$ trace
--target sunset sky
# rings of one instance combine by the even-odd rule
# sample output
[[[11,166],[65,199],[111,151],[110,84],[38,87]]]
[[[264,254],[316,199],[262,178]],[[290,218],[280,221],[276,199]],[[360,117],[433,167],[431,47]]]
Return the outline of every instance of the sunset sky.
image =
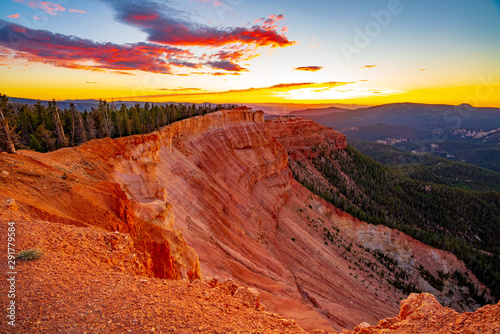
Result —
[[[263,0],[84,0],[41,1],[37,0],[1,0],[0,5],[0,92],[9,96],[40,99],[104,99],[164,102],[356,104],[369,105],[397,102],[437,103],[500,107],[500,1],[471,0],[311,0],[307,1]]]

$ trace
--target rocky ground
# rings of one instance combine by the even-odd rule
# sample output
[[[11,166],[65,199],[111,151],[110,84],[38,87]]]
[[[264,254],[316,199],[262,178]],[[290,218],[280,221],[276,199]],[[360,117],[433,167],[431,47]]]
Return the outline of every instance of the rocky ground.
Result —
[[[2,315],[0,333],[305,333],[293,321],[265,311],[260,304],[258,294],[254,289],[240,287],[230,280],[218,282],[217,278],[188,282],[180,280],[157,279],[144,276],[144,268],[137,258],[143,256],[135,250],[127,234],[112,233],[92,228],[77,227],[42,221],[26,220],[9,210],[4,203],[0,227],[2,231],[7,231],[9,221],[16,221],[16,251],[38,248],[43,254],[42,259],[29,261],[16,260],[16,327],[9,326]],[[2,283],[0,290],[3,311],[7,306],[7,285]],[[1,261],[0,268],[2,274],[7,273],[7,261]],[[2,247],[7,243],[6,233],[1,232]]]

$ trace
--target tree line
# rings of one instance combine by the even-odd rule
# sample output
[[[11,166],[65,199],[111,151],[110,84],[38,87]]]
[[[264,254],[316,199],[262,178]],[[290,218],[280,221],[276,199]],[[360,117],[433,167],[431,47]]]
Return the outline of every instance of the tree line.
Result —
[[[168,104],[162,105],[146,103],[142,105],[138,103],[128,108],[124,103],[119,106],[100,99],[97,106],[89,111],[79,112],[72,102],[68,108],[60,109],[55,100],[49,101],[46,106],[39,100],[33,105],[9,101],[6,95],[0,94],[0,149],[14,154],[15,148],[22,149],[30,149],[42,152],[46,152],[65,147],[77,146],[89,140],[108,137],[112,138],[149,133],[159,129],[164,126],[180,120],[213,112],[224,109],[232,109],[237,105],[188,104]]]

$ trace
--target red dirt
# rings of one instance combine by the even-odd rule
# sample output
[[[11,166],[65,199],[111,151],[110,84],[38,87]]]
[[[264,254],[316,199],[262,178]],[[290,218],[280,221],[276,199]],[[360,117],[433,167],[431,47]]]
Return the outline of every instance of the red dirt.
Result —
[[[15,221],[17,239],[15,244],[18,251],[35,248],[43,252],[42,259],[29,261],[17,260],[16,269],[16,326],[11,328],[3,318],[0,324],[0,333],[198,333],[305,333],[294,322],[277,315],[263,311],[258,300],[249,289],[240,287],[232,281],[217,283],[217,279],[188,282],[181,280],[168,280],[148,277],[143,262],[148,254],[137,252],[128,234],[106,232],[100,229],[70,226],[50,222],[24,219],[6,210],[0,216],[0,230],[7,231],[7,222]],[[7,284],[1,284],[0,291],[3,311],[7,309]],[[0,272],[7,273],[6,261],[0,261]],[[2,245],[6,244],[5,233],[1,232]]]

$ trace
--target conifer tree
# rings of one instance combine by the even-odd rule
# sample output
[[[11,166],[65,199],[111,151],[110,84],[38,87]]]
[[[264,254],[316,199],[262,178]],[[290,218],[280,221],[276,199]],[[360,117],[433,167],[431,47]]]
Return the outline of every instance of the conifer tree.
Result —
[[[52,132],[46,128],[44,124],[42,123],[37,129],[35,134],[35,138],[36,140],[42,148],[42,151],[47,152],[55,149],[55,140],[52,136]]]

